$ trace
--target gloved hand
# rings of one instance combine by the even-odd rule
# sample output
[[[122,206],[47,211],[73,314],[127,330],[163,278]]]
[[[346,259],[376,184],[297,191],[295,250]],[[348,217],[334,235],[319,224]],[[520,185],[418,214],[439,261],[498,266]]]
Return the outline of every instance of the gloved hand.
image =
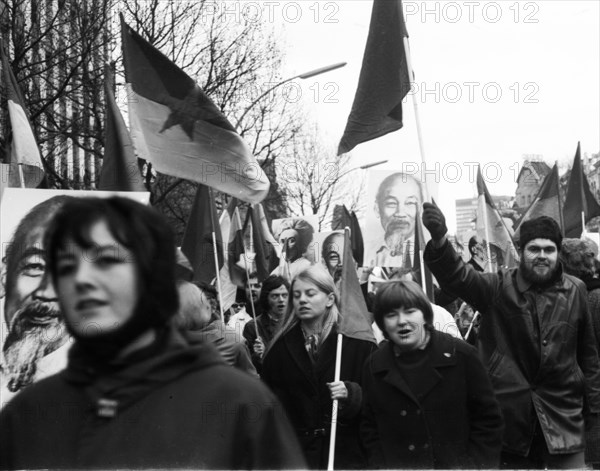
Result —
[[[445,217],[439,208],[433,203],[424,202],[423,207],[422,220],[424,225],[430,233],[433,240],[438,241],[444,238],[448,230],[446,224]]]

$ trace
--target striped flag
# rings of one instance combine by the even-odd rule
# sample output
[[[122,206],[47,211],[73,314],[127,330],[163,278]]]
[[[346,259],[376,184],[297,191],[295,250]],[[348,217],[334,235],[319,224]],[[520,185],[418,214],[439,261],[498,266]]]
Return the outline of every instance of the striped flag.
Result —
[[[140,156],[153,164],[156,170],[163,173],[207,185],[249,203],[258,203],[266,197],[269,189],[269,181],[248,146],[221,112],[195,82],[169,59],[132,29],[121,18],[123,51],[126,79],[129,90],[129,105],[132,140]]]
[[[2,170],[3,183],[9,186],[17,186],[31,188],[38,187],[43,180],[45,174],[42,160],[26,110],[25,103],[16,79],[10,66],[2,41],[0,39],[0,56],[7,95],[7,102],[12,133],[12,138],[10,156],[10,161],[4,164]],[[21,182],[17,166],[21,166],[24,182]]]

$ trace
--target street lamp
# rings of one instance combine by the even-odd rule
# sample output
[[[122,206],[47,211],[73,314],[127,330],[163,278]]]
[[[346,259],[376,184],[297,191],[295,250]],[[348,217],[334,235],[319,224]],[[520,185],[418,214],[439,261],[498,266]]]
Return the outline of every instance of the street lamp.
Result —
[[[305,79],[313,77],[345,66],[347,62],[340,62],[316,69],[290,77],[284,80],[277,83],[268,89],[254,100],[244,111],[236,123],[236,129],[239,129],[239,126],[246,115],[256,104],[271,92],[275,89],[282,85],[298,78]]]
[[[357,170],[361,169],[362,170],[374,167],[388,162],[388,160],[382,160],[380,161],[374,162],[350,169],[338,176],[336,180],[336,182],[341,180],[341,178],[354,171]]]

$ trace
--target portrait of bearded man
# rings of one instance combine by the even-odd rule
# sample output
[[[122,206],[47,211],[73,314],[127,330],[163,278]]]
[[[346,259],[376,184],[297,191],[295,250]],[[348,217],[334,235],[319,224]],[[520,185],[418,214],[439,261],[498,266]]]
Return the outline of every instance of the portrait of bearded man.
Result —
[[[366,247],[365,259],[369,265],[384,267],[400,267],[412,262],[414,255],[414,235],[417,215],[425,199],[424,188],[420,181],[412,175],[400,172],[396,172],[384,178],[376,189],[372,220],[367,214],[367,225],[365,233]],[[380,228],[375,227],[375,220],[379,221]]]
[[[63,195],[57,195],[34,206],[19,223],[9,243],[3,246],[1,282],[0,294],[4,303],[4,318],[7,334],[2,347],[2,357],[0,365],[1,388],[0,407],[5,405],[12,396],[33,382],[60,371],[66,364],[66,353],[69,346],[69,339],[49,275],[46,270],[45,252],[43,246],[45,233],[50,221],[57,211],[70,197]]]

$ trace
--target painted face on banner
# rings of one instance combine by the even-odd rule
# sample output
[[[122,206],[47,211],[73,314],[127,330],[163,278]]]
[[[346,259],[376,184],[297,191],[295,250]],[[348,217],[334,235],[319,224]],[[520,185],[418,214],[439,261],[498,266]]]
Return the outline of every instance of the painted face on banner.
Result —
[[[419,183],[409,175],[398,174],[398,176],[385,183],[386,186],[380,192],[377,204],[382,226],[385,232],[385,239],[401,238],[405,240],[413,236],[415,228],[416,215],[418,210],[422,205],[421,190]]]

